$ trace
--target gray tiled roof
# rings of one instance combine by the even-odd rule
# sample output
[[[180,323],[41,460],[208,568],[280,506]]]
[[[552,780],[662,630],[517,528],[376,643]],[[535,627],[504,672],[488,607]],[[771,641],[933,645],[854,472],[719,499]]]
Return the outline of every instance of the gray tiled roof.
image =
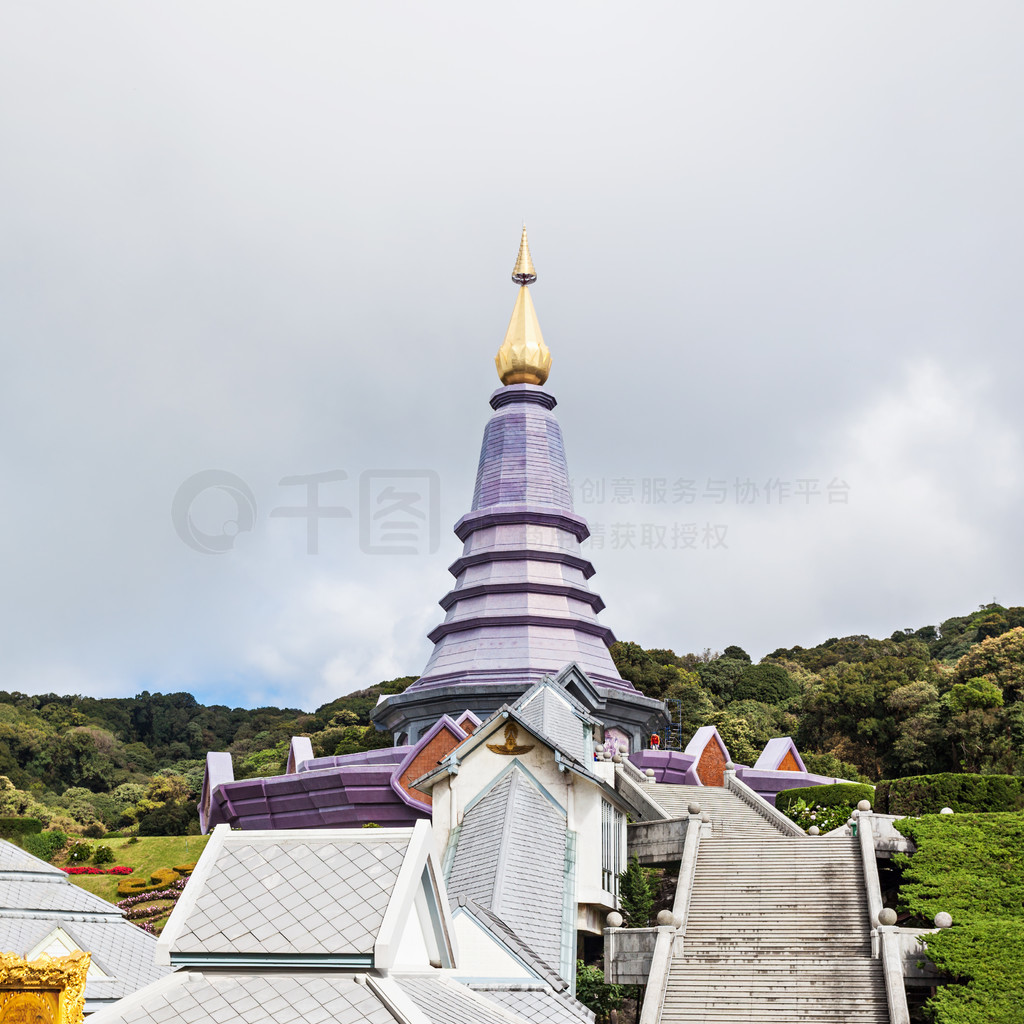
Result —
[[[551,803],[521,769],[515,766],[481,799],[465,812],[447,888],[453,899],[464,894],[497,915],[539,955],[555,968],[560,968],[565,890],[566,819],[563,813]]]
[[[554,744],[581,760],[584,756],[584,723],[575,712],[568,696],[557,693],[551,685],[542,682],[526,693],[515,705],[521,718]]]
[[[557,994],[548,988],[544,988],[510,985],[497,986],[471,985],[471,988],[533,1024],[593,1024],[595,1014],[572,997]]]
[[[297,974],[199,973],[183,972],[132,999],[127,1006],[119,1004],[90,1019],[107,1024],[220,1024],[239,1022],[254,1024],[394,1024],[394,1018],[368,987],[358,983],[353,975],[340,973],[321,976],[313,972]]]
[[[466,987],[458,983],[431,976],[396,976],[395,979],[404,992],[415,1002],[433,1024],[510,1024],[507,1010],[501,1012],[496,1008],[492,1011],[493,1003],[484,996],[474,994]]]
[[[67,877],[50,879],[28,875],[21,878],[9,876],[0,879],[0,915],[5,910],[17,910],[59,912],[74,914],[103,914],[121,917],[121,912],[110,903],[70,882]]]
[[[329,838],[321,839],[313,832],[300,839],[229,839],[220,850],[206,882],[196,878],[189,884],[203,886],[171,945],[171,953],[328,954],[370,954],[408,845],[408,839],[359,843]]]
[[[112,919],[108,921],[71,921],[61,925],[81,949],[90,951],[99,968],[111,978],[109,983],[97,984],[101,979],[95,979],[87,985],[87,997],[121,998],[168,974],[168,968],[155,964],[156,938],[125,919]]]
[[[56,875],[63,879],[67,877],[64,872],[50,864],[30,854],[15,844],[5,840],[0,840],[0,872],[7,872],[12,871]]]
[[[120,909],[74,884],[64,872],[19,851],[10,843],[0,843],[0,859],[4,873],[0,880],[0,950],[11,951],[23,956],[58,928],[62,928],[78,947],[92,954],[98,968],[106,974],[107,978],[89,977],[86,987],[86,1003],[91,1010],[104,1001],[120,999],[168,973],[168,969],[155,964],[156,939],[125,919]]]

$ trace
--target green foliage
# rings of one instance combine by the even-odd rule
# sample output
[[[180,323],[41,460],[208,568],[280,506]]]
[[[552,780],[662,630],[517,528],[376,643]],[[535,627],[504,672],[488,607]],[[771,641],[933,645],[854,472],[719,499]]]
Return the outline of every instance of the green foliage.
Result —
[[[846,804],[839,804],[826,807],[798,797],[787,805],[784,811],[787,817],[806,831],[813,826],[817,827],[823,835],[845,824],[851,817],[853,806]]]
[[[815,786],[783,791],[777,794],[775,806],[785,814],[790,805],[802,800],[806,803],[824,808],[840,806],[852,811],[860,801],[865,799],[872,803],[875,799],[875,787],[867,784],[842,783],[830,785]]]
[[[621,1007],[623,1000],[622,987],[618,985],[610,985],[605,983],[603,970],[599,967],[586,965],[583,960],[576,960],[576,998],[596,1014],[598,1021],[609,1021],[611,1011]]]
[[[108,845],[99,845],[94,849],[92,860],[95,865],[101,865],[114,862],[115,858],[112,848]]]
[[[45,830],[39,833],[26,835],[22,838],[22,846],[31,854],[50,863],[54,857],[68,843],[68,836],[60,830]]]
[[[903,871],[900,899],[901,908],[929,923],[940,910],[951,914],[954,927],[928,937],[928,957],[956,983],[943,984],[928,1004],[936,1024],[1018,1024],[1024,997],[1024,831],[1024,813],[935,815],[897,820],[894,826],[916,844],[915,854],[896,858]]]
[[[70,864],[83,864],[89,860],[92,856],[92,848],[90,844],[80,840],[71,843],[67,855],[67,862]]]
[[[881,813],[910,815],[933,814],[948,806],[955,811],[1003,812],[1024,810],[1024,779],[1012,776],[943,773],[894,779],[880,782],[876,788],[876,810]]]
[[[860,782],[870,782],[868,778],[860,774],[856,765],[841,760],[833,753],[817,753],[801,751],[801,756],[808,771],[812,774]]]
[[[655,896],[652,871],[641,866],[638,859],[634,856],[628,863],[627,867],[619,876],[619,894],[621,910],[626,919],[627,927],[636,928],[649,927]]]
[[[42,831],[42,824],[37,818],[7,817],[0,819],[0,838],[12,839],[30,834],[36,834]]]
[[[799,694],[799,687],[782,667],[772,664],[761,664],[748,667],[734,683],[731,696],[735,700],[752,700],[769,704],[778,704]]]

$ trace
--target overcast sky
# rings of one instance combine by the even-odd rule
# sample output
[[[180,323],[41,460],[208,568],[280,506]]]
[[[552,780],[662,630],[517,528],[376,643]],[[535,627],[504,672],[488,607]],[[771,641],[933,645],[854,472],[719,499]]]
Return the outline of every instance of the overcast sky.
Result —
[[[989,601],[1023,604],[1021,506],[1024,273],[1024,6],[1011,2],[419,4],[4,1],[0,7],[0,394],[1,689],[114,695],[187,689],[206,702],[313,707],[362,685],[422,670],[459,544],[450,527],[468,507],[498,349],[516,296],[510,275],[525,218],[539,277],[531,292],[553,360],[551,378],[581,512],[590,520],[603,620],[620,638],[683,652],[739,644],[757,658],[777,647],[935,623]],[[411,492],[431,518],[401,554],[370,513]],[[279,512],[306,505],[307,486],[284,478],[334,473],[319,485],[320,504],[350,513],[316,520],[318,553],[310,555],[307,519]],[[226,541],[205,540],[231,518],[242,531]]]

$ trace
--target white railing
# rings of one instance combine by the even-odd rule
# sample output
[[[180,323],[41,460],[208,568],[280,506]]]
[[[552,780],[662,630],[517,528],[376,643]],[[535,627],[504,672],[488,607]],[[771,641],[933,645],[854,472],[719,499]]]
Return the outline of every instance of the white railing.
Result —
[[[809,838],[802,828],[740,780],[736,776],[735,770],[727,770],[724,774],[726,788],[740,798],[771,824],[786,834],[803,838]]]
[[[632,775],[624,767],[628,762],[623,760],[622,764],[616,766],[616,777],[619,784],[618,788],[625,788],[635,801],[639,803],[641,807],[647,806],[651,809],[652,820],[665,819],[672,817],[657,802],[650,794],[647,786],[646,777],[638,773],[642,783],[635,781]],[[635,766],[629,765],[634,771],[638,771]]]
[[[672,911],[673,916],[678,924],[659,927],[643,1004],[638,1024],[659,1024],[663,1004],[668,983],[672,957],[682,952],[682,944],[687,922],[700,839],[701,820],[699,814],[689,814],[687,821],[687,827]]]
[[[867,895],[872,956],[881,959],[889,1010],[890,1024],[909,1024],[910,1020],[904,981],[903,961],[899,931],[896,927],[879,926],[879,914],[883,907],[875,851],[872,816],[870,812],[856,812],[856,828]]]

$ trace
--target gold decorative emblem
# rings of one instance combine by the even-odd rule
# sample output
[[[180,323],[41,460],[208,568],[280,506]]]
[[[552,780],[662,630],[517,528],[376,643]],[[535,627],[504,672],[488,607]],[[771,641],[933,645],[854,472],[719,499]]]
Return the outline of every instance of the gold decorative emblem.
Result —
[[[26,961],[12,953],[0,954],[0,1024],[82,1024],[84,1017],[85,988],[90,962],[90,953],[80,951],[66,956],[54,958],[44,953],[35,961]]]
[[[509,722],[504,728],[505,741],[504,745],[486,744],[487,748],[496,754],[505,755],[515,755],[524,754],[534,749],[534,745],[522,746],[517,745],[518,735],[518,727],[514,722]]]

